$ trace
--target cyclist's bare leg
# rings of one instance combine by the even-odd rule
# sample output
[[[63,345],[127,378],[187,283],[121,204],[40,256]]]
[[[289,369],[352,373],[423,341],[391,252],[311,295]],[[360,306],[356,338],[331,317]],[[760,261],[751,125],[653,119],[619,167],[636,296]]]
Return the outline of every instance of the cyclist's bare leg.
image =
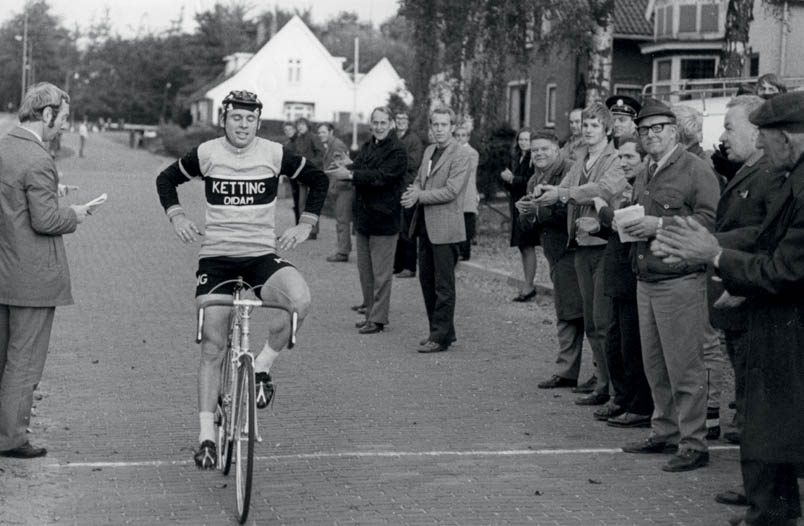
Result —
[[[267,303],[279,303],[295,310],[298,314],[299,327],[309,311],[311,299],[309,289],[304,279],[297,269],[290,267],[284,267],[275,272],[266,282],[261,290],[261,299]],[[287,312],[276,310],[269,318],[269,335],[268,340],[255,361],[255,370],[260,371],[268,371],[279,352],[286,347],[289,341],[291,328],[290,316]]]
[[[229,327],[230,307],[215,306],[205,308],[205,316],[201,347],[201,358],[199,366],[198,383],[198,398],[199,416],[201,428],[198,442],[215,439],[214,425],[211,426],[209,420],[214,417],[220,389],[220,367],[227,340],[227,334]],[[230,295],[211,294],[200,296],[196,299],[197,303],[205,299],[214,298],[231,299]]]

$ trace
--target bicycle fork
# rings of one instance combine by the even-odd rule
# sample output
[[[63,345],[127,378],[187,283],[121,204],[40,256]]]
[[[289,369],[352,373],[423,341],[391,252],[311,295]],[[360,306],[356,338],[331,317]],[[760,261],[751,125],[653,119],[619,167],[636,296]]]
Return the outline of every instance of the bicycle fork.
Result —
[[[232,353],[235,355],[242,356],[249,360],[251,375],[255,374],[254,370],[255,356],[250,350],[250,328],[249,324],[250,318],[251,308],[246,307],[241,311],[240,322],[240,340],[239,353]],[[255,432],[255,437],[258,443],[262,443],[262,438],[259,431],[258,419],[255,418],[254,426]],[[252,402],[256,401],[256,393],[251,398]],[[238,359],[238,367],[241,366]]]

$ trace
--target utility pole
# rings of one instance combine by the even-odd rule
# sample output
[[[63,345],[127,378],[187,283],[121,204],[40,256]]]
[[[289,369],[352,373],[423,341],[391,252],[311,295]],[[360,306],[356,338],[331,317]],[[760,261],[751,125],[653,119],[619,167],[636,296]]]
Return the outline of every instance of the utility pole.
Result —
[[[21,93],[20,104],[21,106],[24,99],[26,91],[27,70],[28,64],[27,65],[28,43],[28,16],[27,5],[24,18],[24,27],[22,45],[22,62],[21,85]]]
[[[352,127],[352,143],[351,147],[352,151],[357,151],[359,146],[357,137],[358,133],[357,108],[358,90],[359,51],[359,38],[355,37],[354,65],[353,70],[354,77],[353,96]]]

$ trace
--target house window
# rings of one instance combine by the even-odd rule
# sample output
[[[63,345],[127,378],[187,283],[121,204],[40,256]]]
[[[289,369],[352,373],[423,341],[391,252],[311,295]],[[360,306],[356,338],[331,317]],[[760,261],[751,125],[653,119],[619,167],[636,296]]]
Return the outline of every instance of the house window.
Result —
[[[642,86],[638,84],[615,84],[614,87],[613,93],[617,95],[626,95],[634,98],[639,100],[642,95]]]
[[[679,33],[692,33],[696,32],[696,25],[697,5],[693,4],[694,5],[683,5],[679,6],[679,25],[678,29]]]
[[[656,32],[657,36],[664,36],[664,9],[657,9],[656,14]]]
[[[300,82],[301,72],[301,59],[296,58],[288,59],[288,83],[296,83]]]
[[[528,125],[529,121],[529,112],[530,108],[529,101],[529,81],[515,81],[508,84],[508,118],[510,126],[515,130]]]
[[[673,32],[673,5],[669,5],[665,7],[664,24],[664,34],[667,36],[672,36]]]
[[[656,62],[657,70],[656,80],[658,82],[671,80],[672,76],[672,60],[668,59],[666,60],[660,60]]]
[[[700,33],[713,32],[719,32],[719,11],[720,9],[718,4],[705,4],[701,6]]]
[[[713,58],[693,58],[689,59],[681,59],[681,79],[694,79],[711,78],[715,77],[716,67],[716,60]]]
[[[557,87],[555,83],[546,85],[546,92],[545,123],[545,127],[555,127],[556,122],[557,92]]]
[[[286,121],[294,121],[299,118],[313,119],[314,115],[315,105],[312,103],[298,102],[285,102],[283,106],[283,111]]]

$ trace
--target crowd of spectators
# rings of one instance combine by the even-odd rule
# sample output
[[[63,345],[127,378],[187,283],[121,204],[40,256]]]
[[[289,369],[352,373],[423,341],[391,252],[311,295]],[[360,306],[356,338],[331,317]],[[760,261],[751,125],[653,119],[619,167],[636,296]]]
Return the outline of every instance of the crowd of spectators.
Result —
[[[535,296],[536,247],[541,247],[553,282],[558,338],[554,374],[537,385],[543,389],[569,388],[581,395],[574,403],[595,408],[590,417],[616,428],[649,428],[648,435],[622,446],[625,453],[672,454],[661,469],[671,472],[693,471],[709,464],[709,442],[721,438],[720,408],[724,371],[730,362],[735,374],[735,416],[723,438],[740,445],[744,487],[715,495],[718,502],[748,506],[747,524],[786,524],[800,515],[796,469],[804,459],[802,426],[794,416],[804,405],[801,358],[803,265],[792,257],[802,250],[803,186],[804,93],[785,93],[776,79],[762,78],[755,94],[738,95],[728,103],[720,147],[712,153],[701,146],[703,114],[688,105],[671,106],[659,100],[615,96],[568,113],[571,135],[562,142],[552,129],[517,131],[510,163],[499,175],[509,197],[511,220],[510,245],[520,250],[525,285],[513,301],[528,302]],[[419,352],[445,352],[455,340],[455,263],[470,258],[479,202],[475,179],[479,153],[468,144],[472,126],[458,124],[451,110],[436,110],[430,117],[428,147],[408,128],[408,116],[379,108],[372,113],[372,136],[351,161],[328,166],[337,193],[352,191],[363,303],[352,307],[366,317],[356,325],[363,334],[380,333],[387,323],[392,276],[419,276],[430,332],[419,344]],[[774,350],[776,369],[787,367],[777,380],[750,365],[769,362],[760,336],[779,328],[786,319],[790,341]],[[584,335],[592,352],[594,376],[579,384]],[[340,241],[344,226],[338,219],[338,251],[328,261],[348,262],[349,245]],[[327,151],[335,144],[329,127],[319,133]],[[779,318],[771,319],[755,306],[771,303]]]

